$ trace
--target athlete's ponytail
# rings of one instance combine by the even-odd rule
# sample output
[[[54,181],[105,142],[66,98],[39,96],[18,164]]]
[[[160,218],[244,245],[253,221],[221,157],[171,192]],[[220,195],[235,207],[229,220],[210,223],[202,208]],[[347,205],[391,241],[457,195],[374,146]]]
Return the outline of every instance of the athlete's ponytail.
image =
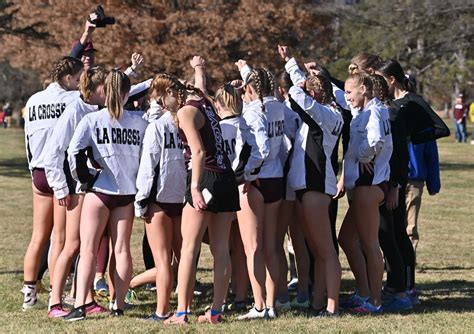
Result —
[[[62,79],[67,75],[75,75],[81,71],[84,67],[83,63],[79,59],[72,57],[67,56],[60,59],[54,63],[53,68],[50,74],[51,82],[58,82]]]
[[[411,87],[402,67],[398,61],[391,59],[389,59],[380,64],[377,70],[382,73],[383,76],[387,78],[393,76],[396,82],[402,85],[403,89],[411,91],[415,87]]]
[[[126,94],[130,91],[131,85],[130,80],[128,76],[122,72],[118,70],[112,70],[107,76],[105,80],[105,84],[106,104],[110,117],[117,120],[120,119],[123,113],[123,99]]]
[[[238,115],[241,113],[242,103],[239,95],[236,88],[232,85],[230,83],[226,83],[218,89],[215,95],[215,101],[217,102],[234,115]]]
[[[107,76],[109,72],[105,69],[101,67],[93,67],[95,68],[90,68],[82,73],[80,79],[79,88],[80,92],[86,101],[89,101],[93,92],[101,85],[104,85]]]
[[[248,75],[245,81],[246,85],[250,85],[254,88],[256,92],[258,97],[262,104],[262,112],[265,112],[263,97],[265,96],[269,96],[274,94],[273,90],[274,88],[274,82],[273,78],[268,70],[264,68],[256,68],[251,71]]]

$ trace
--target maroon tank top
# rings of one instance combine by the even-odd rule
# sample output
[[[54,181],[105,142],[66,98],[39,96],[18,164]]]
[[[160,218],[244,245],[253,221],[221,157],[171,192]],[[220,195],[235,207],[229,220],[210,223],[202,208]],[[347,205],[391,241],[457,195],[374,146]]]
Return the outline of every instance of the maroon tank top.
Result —
[[[204,117],[205,123],[199,131],[206,153],[204,168],[210,170],[217,172],[222,172],[231,170],[231,164],[224,150],[222,132],[219,123],[219,119],[211,103],[205,97],[200,100],[191,100],[186,103],[186,105],[192,106],[200,110]],[[185,162],[188,167],[191,159],[191,151],[186,137],[183,131],[179,128],[179,133],[185,147]]]

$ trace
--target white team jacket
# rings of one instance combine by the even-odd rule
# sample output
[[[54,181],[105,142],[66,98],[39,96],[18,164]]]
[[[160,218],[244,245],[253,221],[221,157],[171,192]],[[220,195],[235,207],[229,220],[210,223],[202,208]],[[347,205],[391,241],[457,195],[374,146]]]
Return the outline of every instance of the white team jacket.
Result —
[[[117,195],[136,195],[136,178],[138,170],[142,141],[148,124],[143,118],[143,113],[139,112],[124,111],[123,116],[118,120],[112,120],[109,115],[107,109],[102,110],[86,115],[79,123],[68,148],[68,160],[72,175],[76,180],[85,185],[91,190],[106,194]],[[102,168],[95,176],[91,175],[87,166],[85,153],[88,147],[92,147],[93,158]]]
[[[389,161],[391,157],[393,149],[392,137],[388,109],[376,98],[372,98],[362,112],[352,119],[350,127],[350,138],[348,150],[344,158],[344,165],[345,187],[349,189],[353,188],[357,185],[376,185],[389,180],[390,172],[390,168]],[[370,175],[364,174],[360,174],[360,163],[374,162],[374,173]]]
[[[295,190],[309,189],[332,195],[336,195],[337,189],[336,185],[337,183],[336,176],[332,164],[331,157],[336,145],[343,126],[343,120],[342,116],[335,107],[327,105],[320,104],[304,92],[304,90],[296,85],[305,79],[304,75],[299,68],[293,57],[287,63],[285,67],[294,85],[290,88],[289,93],[295,104],[293,108],[302,120],[302,124],[298,130],[295,141],[293,154],[290,164],[290,170],[288,176],[288,182],[291,188]]]
[[[170,113],[166,112],[157,120],[149,124],[146,130],[143,142],[143,148],[136,182],[137,192],[135,199],[135,216],[140,217],[146,213],[148,203],[155,200],[164,203],[183,203],[186,189],[186,176],[187,174],[184,159],[184,147]],[[154,192],[153,187],[156,187],[156,194]],[[156,198],[149,198],[155,194]]]
[[[233,165],[234,170],[238,170],[240,166],[244,165],[244,179],[247,181],[253,181],[258,178],[270,178],[283,177],[283,168],[281,160],[279,158],[280,151],[284,138],[284,105],[276,100],[274,97],[265,97],[264,100],[265,111],[263,113],[261,101],[257,100],[248,103],[244,103],[242,114],[240,118],[236,147],[236,158]]]
[[[219,122],[221,129],[224,147],[224,151],[225,151],[229,159],[229,161],[234,162],[236,155],[236,150],[235,152],[236,147],[237,133],[239,125],[239,121],[240,119],[238,114],[234,116],[229,116],[223,119]]]
[[[50,137],[47,141],[45,146],[46,156],[44,167],[48,183],[53,190],[57,199],[62,199],[68,195],[69,191],[64,170],[65,154],[75,130],[81,119],[87,114],[98,110],[98,106],[85,103],[80,96],[74,101],[68,105],[60,117],[55,126]]]
[[[29,167],[30,171],[34,168],[44,168],[47,156],[45,148],[46,141],[50,137],[54,127],[67,106],[75,100],[79,98],[79,91],[66,91],[57,83],[53,81],[46,89],[31,96],[26,105],[26,111],[24,116],[25,122],[25,144]]]

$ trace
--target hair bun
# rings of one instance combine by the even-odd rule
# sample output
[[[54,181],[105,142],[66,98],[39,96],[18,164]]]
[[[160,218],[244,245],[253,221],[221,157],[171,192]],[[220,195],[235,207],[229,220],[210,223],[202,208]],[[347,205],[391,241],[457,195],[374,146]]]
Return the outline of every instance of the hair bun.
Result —
[[[357,64],[351,63],[348,68],[349,75],[350,74],[355,74],[359,73],[359,66]]]

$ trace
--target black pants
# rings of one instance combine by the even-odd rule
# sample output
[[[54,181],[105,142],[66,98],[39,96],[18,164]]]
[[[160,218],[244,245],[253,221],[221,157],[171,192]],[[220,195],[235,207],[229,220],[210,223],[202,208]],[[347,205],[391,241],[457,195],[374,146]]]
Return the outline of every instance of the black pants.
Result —
[[[379,236],[380,246],[384,254],[386,270],[387,270],[387,287],[394,290],[396,292],[404,292],[407,287],[405,264],[397,242],[395,236],[393,216],[393,211],[388,209],[384,203],[383,205],[379,207],[380,219]]]
[[[415,286],[415,255],[413,247],[411,242],[407,234],[406,229],[406,184],[400,188],[399,193],[399,204],[397,208],[393,211],[394,227],[394,231],[395,239],[402,256],[405,266],[406,279],[406,283],[407,289],[412,290]]]

